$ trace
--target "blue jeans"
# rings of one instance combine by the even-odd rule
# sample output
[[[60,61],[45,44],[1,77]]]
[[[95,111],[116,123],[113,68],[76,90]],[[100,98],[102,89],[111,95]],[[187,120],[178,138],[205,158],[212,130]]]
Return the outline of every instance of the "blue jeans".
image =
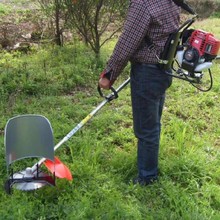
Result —
[[[163,70],[159,69],[156,65],[140,64],[136,63],[131,65],[131,96],[132,102],[133,120],[134,132],[137,139],[138,139],[137,156],[138,173],[139,177],[147,181],[157,179],[158,171],[158,161],[159,147],[161,127],[161,117],[164,103],[165,99],[165,92],[167,88],[171,85],[172,81],[172,77],[165,74]]]

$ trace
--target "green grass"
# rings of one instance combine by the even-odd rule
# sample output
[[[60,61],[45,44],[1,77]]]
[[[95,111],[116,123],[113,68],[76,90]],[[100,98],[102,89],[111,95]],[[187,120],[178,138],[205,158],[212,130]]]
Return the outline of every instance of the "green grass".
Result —
[[[219,93],[220,89],[219,60],[213,68],[214,84],[212,91],[205,93],[200,92],[186,82],[174,79],[172,87],[168,90],[166,102],[162,121],[163,125],[161,137],[160,160],[160,181],[148,187],[133,186],[130,181],[137,174],[136,161],[136,140],[133,133],[129,86],[120,92],[119,98],[106,105],[101,111],[65,144],[56,151],[56,155],[70,168],[74,178],[72,182],[62,179],[57,179],[55,187],[47,187],[34,191],[26,192],[14,190],[12,195],[7,195],[3,188],[4,183],[7,178],[4,143],[4,128],[8,119],[14,116],[22,114],[41,114],[48,118],[53,128],[55,142],[57,143],[103,100],[98,94],[96,89],[98,77],[114,44],[103,48],[103,55],[99,63],[95,63],[93,54],[81,44],[76,43],[60,49],[54,47],[30,52],[28,56],[20,54],[8,54],[1,52],[0,67],[0,135],[0,183],[1,187],[0,192],[0,219],[10,220],[51,219],[123,219],[192,220],[216,220],[220,218],[220,143],[219,112],[220,104]],[[219,36],[220,30],[211,28],[210,24],[218,26],[219,20],[215,19],[200,24],[205,30],[210,29]],[[128,76],[128,68],[116,83],[116,87]],[[29,160],[24,162],[31,166],[35,163]]]
[[[0,5],[0,16],[3,15],[4,15],[10,12],[10,8],[9,8],[3,4],[1,2]]]

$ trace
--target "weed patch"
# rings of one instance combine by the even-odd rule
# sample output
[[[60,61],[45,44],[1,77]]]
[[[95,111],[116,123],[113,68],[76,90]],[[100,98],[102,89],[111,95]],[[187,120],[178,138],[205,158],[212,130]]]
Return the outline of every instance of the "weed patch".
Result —
[[[119,93],[119,98],[108,104],[63,146],[56,151],[56,155],[69,167],[74,178],[70,183],[63,179],[57,179],[57,187],[46,187],[36,191],[26,192],[15,190],[11,196],[7,195],[1,186],[0,192],[1,200],[0,217],[5,220],[16,219],[70,219],[156,219],[160,220],[181,219],[193,219],[197,220],[206,219],[214,220],[220,218],[220,171],[219,167],[220,155],[220,145],[219,110],[220,106],[219,91],[220,85],[219,62],[213,68],[214,85],[212,90],[207,93],[200,92],[186,82],[175,80],[167,93],[166,104],[162,120],[162,127],[160,157],[160,177],[158,182],[147,187],[134,186],[130,181],[137,175],[136,160],[136,141],[133,132],[129,85]],[[57,143],[103,100],[97,92],[97,81],[100,73],[104,67],[105,61],[114,42],[103,48],[101,59],[97,62],[91,52],[79,42],[61,48],[51,47],[32,51],[27,55],[19,53],[8,53],[1,51],[0,66],[0,171],[0,183],[2,187],[7,177],[4,143],[4,130],[7,120],[14,116],[24,114],[40,114],[48,118],[51,123],[54,134],[54,142]],[[212,24],[217,26],[219,19],[212,19],[206,23],[202,22],[199,25],[212,29]],[[127,68],[123,74],[116,83],[116,87],[129,75]],[[26,167],[31,161],[26,161],[16,164],[16,168]],[[216,28],[216,33],[220,33]]]

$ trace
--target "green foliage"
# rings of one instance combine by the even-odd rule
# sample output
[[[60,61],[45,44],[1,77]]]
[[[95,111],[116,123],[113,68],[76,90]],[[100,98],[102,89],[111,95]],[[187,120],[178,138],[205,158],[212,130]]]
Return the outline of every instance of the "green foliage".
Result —
[[[168,92],[163,116],[160,155],[160,178],[158,182],[147,187],[134,186],[130,181],[137,174],[136,159],[136,140],[133,133],[129,86],[119,93],[119,98],[106,105],[100,112],[65,144],[56,151],[56,155],[69,167],[73,174],[74,180],[70,182],[58,178],[56,187],[45,187],[35,191],[25,192],[14,189],[13,194],[9,196],[5,192],[2,186],[0,192],[0,213],[1,219],[10,220],[24,220],[65,219],[69,220],[82,219],[141,219],[175,220],[179,219],[208,220],[216,220],[220,218],[220,144],[219,112],[220,104],[219,94],[220,88],[219,61],[216,61],[213,68],[214,84],[213,89],[207,93],[200,92],[186,82],[175,80]],[[48,118],[53,128],[55,142],[57,143],[102,101],[96,90],[98,77],[113,47],[115,42],[103,47],[101,59],[97,62],[92,52],[81,43],[76,41],[71,45],[67,45],[62,48],[58,47],[39,48],[30,52],[26,55],[19,53],[8,53],[1,51],[0,62],[0,180],[1,187],[8,177],[5,162],[4,135],[4,128],[8,119],[16,115],[25,114],[40,114]],[[216,19],[197,24],[206,31],[216,27],[214,34],[219,34],[218,27],[219,20]],[[37,161],[30,159],[15,165],[16,169],[28,164],[32,165]],[[124,73],[115,84],[115,88],[128,76],[127,68]]]
[[[211,17],[214,18],[218,18],[219,20],[220,16],[220,12],[214,12]]]
[[[10,11],[10,9],[4,5],[5,4],[0,3],[0,16],[3,15],[8,14]]]
[[[99,72],[103,66],[101,61],[97,62],[92,52],[78,42],[77,47],[72,45],[62,48],[56,47],[38,50],[36,53],[32,52],[27,57],[18,52],[11,53],[1,52],[0,67],[1,76],[0,83],[5,86],[1,88],[1,93],[2,97],[9,98],[7,97],[16,93],[30,95],[57,95],[65,93],[71,93],[74,87],[87,85],[89,81],[92,84],[98,77],[97,68],[101,67]],[[88,57],[85,60],[83,56]]]

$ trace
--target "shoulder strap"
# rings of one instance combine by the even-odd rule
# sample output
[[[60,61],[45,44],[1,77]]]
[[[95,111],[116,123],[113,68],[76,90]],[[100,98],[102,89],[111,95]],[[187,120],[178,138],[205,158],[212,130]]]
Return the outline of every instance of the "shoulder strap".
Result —
[[[188,5],[185,1],[186,0],[172,0],[176,5],[180,6],[180,7],[188,12],[193,15],[196,15],[195,11],[191,8],[192,7]]]

